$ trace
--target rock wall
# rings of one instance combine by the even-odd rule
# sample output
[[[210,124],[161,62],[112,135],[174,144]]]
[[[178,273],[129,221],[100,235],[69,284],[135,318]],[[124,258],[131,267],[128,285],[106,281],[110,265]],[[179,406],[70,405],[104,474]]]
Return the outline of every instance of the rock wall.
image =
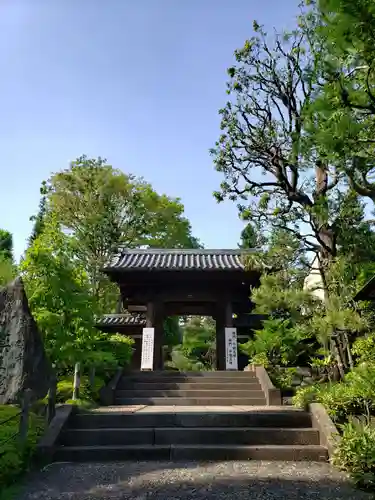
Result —
[[[294,376],[293,375],[292,386],[296,388],[311,385],[317,381],[319,377],[315,374],[312,368],[308,367],[296,367],[296,372]]]
[[[295,372],[292,378],[291,389],[297,389],[300,387],[308,386],[318,382],[324,381],[324,376],[320,373],[319,373],[314,369],[310,367],[279,367],[278,365],[277,370],[279,372],[294,370]],[[253,365],[249,365],[243,369],[246,370],[251,370]],[[270,374],[271,370],[266,369]]]
[[[27,299],[21,278],[17,278],[10,284],[0,290],[0,404],[14,403],[18,402],[20,394],[27,388],[33,389],[33,400],[43,398],[47,393],[49,388],[52,370],[45,352],[42,339],[35,322],[30,312]]]

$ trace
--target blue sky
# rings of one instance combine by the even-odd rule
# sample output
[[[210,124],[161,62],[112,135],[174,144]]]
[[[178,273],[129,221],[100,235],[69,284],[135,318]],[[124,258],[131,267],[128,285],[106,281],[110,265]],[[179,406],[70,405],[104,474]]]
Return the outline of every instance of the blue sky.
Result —
[[[242,226],[235,207],[230,201],[218,206],[211,195],[221,182],[221,176],[215,172],[208,151],[220,134],[218,110],[226,101],[225,87],[226,69],[233,62],[233,51],[252,35],[252,23],[254,19],[269,28],[291,27],[298,12],[298,0],[37,0],[2,0],[0,7],[0,56],[2,72],[0,80],[0,227],[13,232],[16,258],[23,253],[32,225],[28,218],[38,210],[40,183],[53,172],[67,167],[70,161],[82,154],[105,157],[115,167],[145,178],[156,190],[182,199],[195,236],[199,237],[207,248],[228,248],[236,246]]]

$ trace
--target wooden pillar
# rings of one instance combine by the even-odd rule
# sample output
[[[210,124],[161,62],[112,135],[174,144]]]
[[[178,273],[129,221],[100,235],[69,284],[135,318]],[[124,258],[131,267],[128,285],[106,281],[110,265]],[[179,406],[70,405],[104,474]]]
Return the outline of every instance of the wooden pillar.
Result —
[[[226,359],[225,336],[225,327],[233,327],[233,319],[232,304],[229,298],[228,299],[224,299],[218,302],[217,308],[216,319],[216,370],[226,370]]]
[[[154,327],[154,304],[153,302],[149,302],[147,303],[146,320],[146,327]]]
[[[225,307],[222,301],[217,304],[216,321],[216,370],[225,370],[225,311]]]
[[[116,314],[121,314],[123,311],[123,301],[122,297],[121,292],[120,292],[116,307]]]
[[[163,352],[164,336],[164,308],[162,302],[157,302],[155,305],[154,326],[155,330],[155,335],[154,358],[154,370],[163,370],[164,366]]]
[[[132,337],[134,340],[133,348],[133,352],[131,362],[131,369],[137,371],[141,370],[141,363],[142,341],[142,328],[141,330],[141,334],[137,335],[133,335]]]
[[[232,327],[233,325],[233,311],[232,302],[229,300],[228,300],[225,305],[225,326],[228,327]]]

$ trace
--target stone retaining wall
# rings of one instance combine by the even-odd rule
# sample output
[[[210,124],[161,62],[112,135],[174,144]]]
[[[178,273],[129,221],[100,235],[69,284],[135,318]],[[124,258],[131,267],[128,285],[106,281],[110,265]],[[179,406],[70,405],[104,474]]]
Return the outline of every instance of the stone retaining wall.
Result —
[[[317,381],[321,378],[311,367],[296,367],[296,373],[293,377],[292,383],[292,387],[298,388],[299,387],[307,386],[311,385]]]

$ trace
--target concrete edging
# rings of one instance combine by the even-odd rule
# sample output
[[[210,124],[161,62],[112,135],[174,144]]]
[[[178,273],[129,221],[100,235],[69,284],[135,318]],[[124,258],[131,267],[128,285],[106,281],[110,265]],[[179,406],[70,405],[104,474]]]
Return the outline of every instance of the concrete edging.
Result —
[[[123,373],[123,368],[119,368],[116,373],[108,383],[100,389],[99,394],[100,399],[100,403],[104,406],[109,406],[113,405],[114,401],[114,395],[119,381]]]
[[[67,423],[74,409],[73,405],[63,405],[56,408],[56,414],[45,431],[43,436],[37,444],[36,449],[36,454],[37,460],[41,460],[49,462],[53,459],[53,456],[57,448],[60,435]]]
[[[281,393],[280,389],[276,388],[273,384],[264,366],[262,365],[252,365],[249,369],[250,371],[254,371],[258,379],[263,391],[265,395],[266,401],[267,406],[279,406],[282,404]]]
[[[320,438],[320,445],[321,445],[327,448],[329,457],[330,459],[332,457],[334,450],[341,438],[339,433],[336,427],[327,412],[325,408],[322,404],[318,403],[311,403],[308,407],[308,411],[310,412],[312,419],[312,423],[314,428],[318,429]]]

